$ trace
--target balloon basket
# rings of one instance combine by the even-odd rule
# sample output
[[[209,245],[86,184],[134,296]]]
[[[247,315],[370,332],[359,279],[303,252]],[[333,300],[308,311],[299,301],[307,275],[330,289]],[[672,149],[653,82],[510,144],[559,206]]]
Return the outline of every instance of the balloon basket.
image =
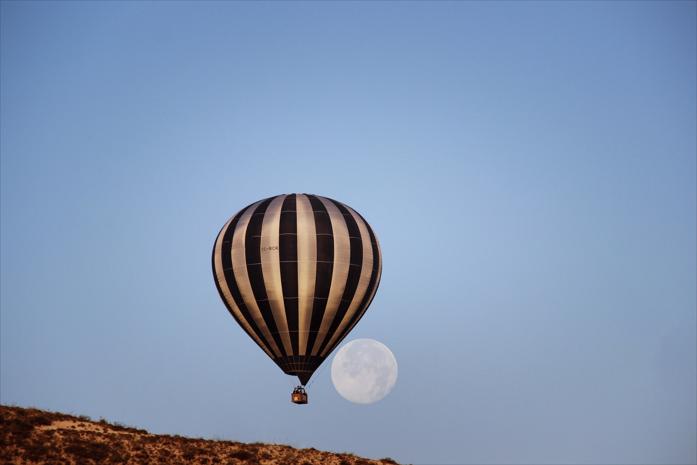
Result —
[[[291,401],[296,404],[308,404],[308,397],[306,392],[304,388],[298,385],[293,391],[291,395]]]

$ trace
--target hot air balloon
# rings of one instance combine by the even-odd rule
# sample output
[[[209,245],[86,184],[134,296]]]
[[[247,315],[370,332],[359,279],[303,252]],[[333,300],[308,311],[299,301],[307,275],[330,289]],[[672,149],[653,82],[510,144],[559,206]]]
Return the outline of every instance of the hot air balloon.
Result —
[[[375,295],[381,277],[381,253],[376,235],[364,218],[349,206],[328,198],[309,194],[289,194],[272,197],[253,203],[240,211],[225,223],[215,241],[212,257],[213,276],[219,293],[229,312],[248,335],[285,373],[299,378],[300,384],[292,393],[291,400],[296,403],[308,403],[304,387],[319,366],[361,319]]]

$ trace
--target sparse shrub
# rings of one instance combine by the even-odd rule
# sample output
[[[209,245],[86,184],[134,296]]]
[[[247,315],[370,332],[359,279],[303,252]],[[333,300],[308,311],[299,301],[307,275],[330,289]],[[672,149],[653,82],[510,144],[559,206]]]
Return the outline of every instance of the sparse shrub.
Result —
[[[3,424],[3,430],[4,430],[11,434],[15,442],[19,441],[23,441],[30,437],[31,434],[34,429],[34,425],[27,421],[21,419],[13,418]]]
[[[201,449],[195,445],[191,444],[185,444],[182,448],[182,455],[184,459],[190,461],[194,459],[198,455],[205,453],[205,450]]]
[[[398,465],[398,462],[389,457],[385,457],[385,458],[380,459],[380,463],[381,462],[394,465]]]
[[[27,417],[27,422],[34,426],[39,426],[48,425],[53,422],[52,418],[48,415],[47,415],[42,412],[38,411],[38,413],[35,413]]]
[[[108,446],[102,443],[85,441],[83,440],[79,440],[65,447],[65,451],[70,454],[75,456],[78,463],[88,459],[94,460],[96,462],[102,462],[108,455]]]
[[[22,445],[24,452],[23,457],[30,461],[45,461],[51,457],[57,455],[54,449],[46,444],[40,441],[31,441],[26,443]]]
[[[228,455],[230,459],[231,458],[243,461],[247,461],[256,460],[256,454],[254,454],[245,450],[240,449],[229,453]]]

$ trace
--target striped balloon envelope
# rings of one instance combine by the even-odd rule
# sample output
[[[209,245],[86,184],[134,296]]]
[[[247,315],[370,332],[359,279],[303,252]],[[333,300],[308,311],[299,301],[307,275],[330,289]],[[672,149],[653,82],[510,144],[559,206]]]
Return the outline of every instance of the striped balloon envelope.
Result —
[[[255,202],[240,211],[223,226],[215,241],[212,258],[213,274],[220,295],[231,314],[244,330],[286,374],[297,376],[304,386],[323,361],[361,319],[375,295],[381,277],[381,253],[376,235],[364,218],[349,206],[328,198],[309,194],[280,195]]]

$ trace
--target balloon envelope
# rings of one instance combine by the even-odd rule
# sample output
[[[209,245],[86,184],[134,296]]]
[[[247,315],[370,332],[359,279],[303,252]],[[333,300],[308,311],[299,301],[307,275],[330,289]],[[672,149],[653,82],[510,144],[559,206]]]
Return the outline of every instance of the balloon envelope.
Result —
[[[328,198],[306,194],[287,194],[260,200],[241,210],[224,225],[215,241],[212,260],[214,278],[221,297],[231,314],[244,330],[285,373],[298,377],[304,386],[316,369],[364,315],[377,290],[381,274],[381,255],[378,240],[368,223],[349,206]]]

